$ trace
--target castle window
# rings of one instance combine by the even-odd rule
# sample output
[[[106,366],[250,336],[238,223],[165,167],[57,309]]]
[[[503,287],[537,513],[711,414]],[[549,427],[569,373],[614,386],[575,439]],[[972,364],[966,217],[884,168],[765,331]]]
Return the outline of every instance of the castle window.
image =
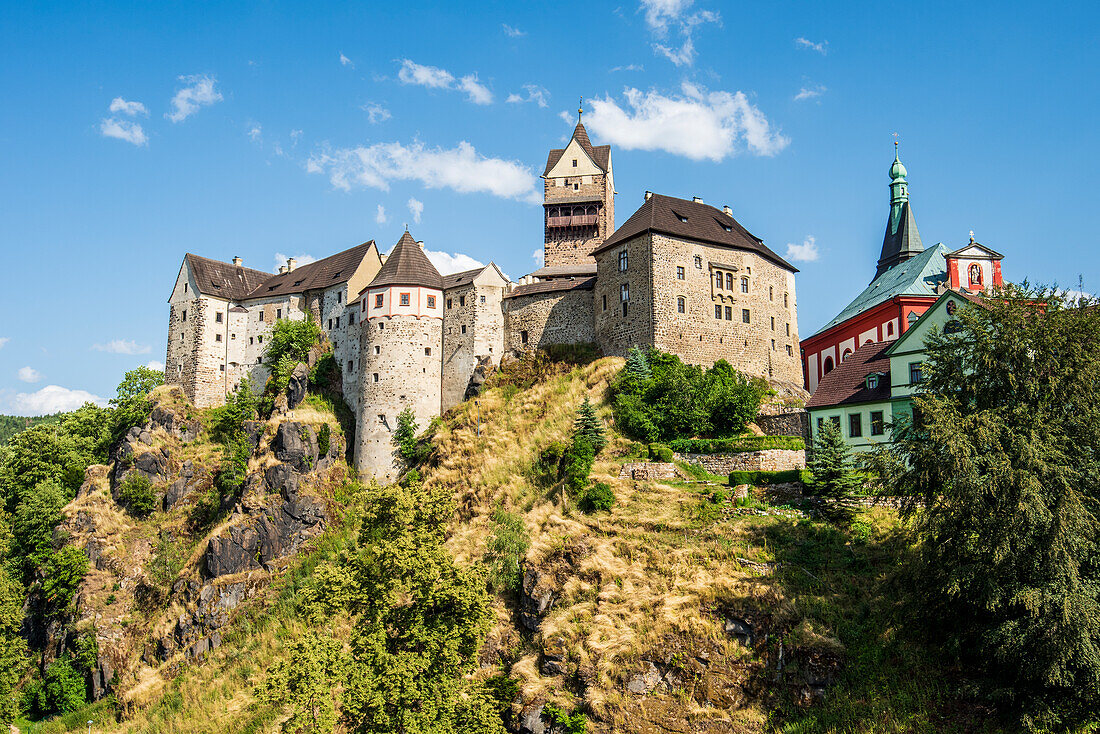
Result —
[[[349,360],[347,364],[347,371],[352,373],[353,369],[353,361]]]
[[[460,307],[464,307],[465,305],[465,297],[460,295],[459,302]]]
[[[854,438],[862,436],[861,415],[862,414],[856,413],[849,415],[849,435]]]
[[[772,339],[771,342],[771,347],[774,352],[776,349],[776,343],[775,339]]]
[[[527,331],[521,331],[521,343],[525,345],[528,343],[529,336]]]
[[[215,317],[216,324],[217,323],[222,323],[223,321],[223,313],[221,312],[216,312]]]
[[[185,341],[185,336],[182,332],[180,335],[181,337],[181,341]]]
[[[338,304],[342,302],[342,291],[338,291],[337,294],[337,302]]]
[[[380,345],[375,345],[374,348],[374,354],[379,356],[380,352]]]
[[[730,306],[725,306],[725,320],[732,320],[732,307]]]
[[[628,308],[628,303],[627,301],[623,301],[621,305],[622,307],[622,316],[625,317],[627,316]]]
[[[258,318],[259,322],[264,322],[264,312],[262,309],[259,311],[259,315]]]
[[[447,300],[446,298],[446,307],[447,309],[451,309],[453,305],[452,299],[448,298]]]
[[[572,167],[577,168],[578,166],[578,161],[577,159],[573,159],[572,162]]]
[[[786,345],[786,351],[788,355],[789,356],[793,356],[793,352],[792,347],[791,345]]]
[[[486,302],[486,297],[485,295],[481,295],[479,298],[479,302],[482,304],[485,304]]]
[[[348,325],[354,325],[355,323],[355,316],[354,312],[350,312],[352,313],[349,313]]]
[[[183,365],[182,364],[178,364],[177,367],[177,374],[182,374]]]
[[[629,300],[629,283],[623,283],[620,287],[620,301],[625,302]]]
[[[335,327],[338,328],[340,327],[340,317],[336,317],[335,320]]]
[[[431,356],[431,348],[429,347],[425,347],[424,352],[425,356]]]
[[[262,356],[258,356],[257,359],[256,363],[258,364],[262,364],[263,357]]]
[[[231,333],[231,340],[235,340],[236,338],[236,337],[235,333]]]
[[[626,249],[620,251],[618,256],[619,270],[621,272],[627,271],[628,267],[628,257]]]
[[[715,319],[722,319],[722,307],[719,303],[714,306],[715,312]]]
[[[378,325],[378,327],[379,331],[384,330],[385,324],[380,322]]]
[[[727,272],[725,275],[725,282],[727,290],[733,290],[733,277],[732,273]]]
[[[774,316],[770,318],[770,327],[773,332],[775,329],[775,320]]]
[[[184,283],[183,292],[186,293],[188,292],[188,283],[186,282]]]
[[[261,335],[257,337],[258,343],[261,344],[263,343],[263,336]]]
[[[375,301],[375,307],[380,309],[383,305],[384,299],[384,294],[380,293],[376,294]]]
[[[220,370],[221,372],[225,372],[225,364],[221,364],[220,366]]]
[[[749,293],[749,281],[748,277],[741,277],[741,293]]]
[[[409,293],[400,293],[400,306],[410,306],[411,297]]]
[[[774,299],[774,290],[772,286],[769,286],[769,301],[773,301]]]
[[[607,298],[606,294],[602,296],[602,307],[605,312],[607,309]]]
[[[379,382],[379,373],[373,373],[372,376],[372,380],[375,384]],[[384,420],[384,416],[380,416],[380,419]]]
[[[433,310],[436,306],[436,297],[431,295],[427,296],[427,307]]]
[[[785,324],[786,336],[790,336],[790,323],[788,322]]]
[[[573,186],[574,190],[577,191],[579,190],[579,185],[578,183],[574,183]]]
[[[333,327],[333,322],[331,318],[330,318],[327,323],[327,327],[330,331]]]
[[[277,319],[281,319],[282,317],[282,309],[280,308],[276,310],[276,315]]]
[[[249,344],[252,345],[254,344],[254,337],[249,337]]]
[[[750,309],[742,309],[742,323],[751,323],[750,313]]]
[[[466,334],[467,333],[467,329],[466,325],[461,325],[461,332],[462,334]]]
[[[182,312],[182,321],[185,322],[186,322],[187,318],[187,312],[188,311],[184,310]]]
[[[723,288],[723,283],[722,274],[720,271],[716,271],[715,276],[715,288],[719,290]]]
[[[784,307],[787,308],[788,306],[788,294],[784,292],[784,300],[783,298]]]
[[[702,269],[702,260],[701,256],[696,255],[694,258],[695,267],[698,269]]]
[[[222,336],[222,334],[219,333],[215,335],[215,341],[217,342],[221,342],[223,341]]]
[[[678,280],[685,280],[685,270],[683,266],[676,266],[676,276]]]
[[[686,311],[686,299],[683,297],[677,297],[677,312],[683,315]]]
[[[874,411],[870,413],[871,423],[871,428],[870,432],[872,436],[879,436],[884,435],[884,428],[883,411]]]

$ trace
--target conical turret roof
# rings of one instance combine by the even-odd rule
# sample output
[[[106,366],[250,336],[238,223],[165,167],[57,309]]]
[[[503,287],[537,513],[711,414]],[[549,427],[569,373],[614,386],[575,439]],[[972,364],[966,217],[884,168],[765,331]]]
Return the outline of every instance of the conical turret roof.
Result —
[[[570,139],[576,141],[594,163],[602,170],[606,172],[610,166],[610,145],[592,146],[587,130],[579,120]],[[565,148],[550,150],[543,176],[547,175],[564,154]]]
[[[442,276],[427,257],[422,248],[406,230],[390,253],[376,276],[367,288],[396,285],[419,286],[434,288],[442,290],[443,284]]]

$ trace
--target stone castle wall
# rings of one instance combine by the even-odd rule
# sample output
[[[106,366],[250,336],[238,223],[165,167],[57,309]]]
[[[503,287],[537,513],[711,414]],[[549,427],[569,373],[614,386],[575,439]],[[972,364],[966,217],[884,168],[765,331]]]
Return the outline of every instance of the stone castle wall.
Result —
[[[650,253],[650,234],[644,234],[596,256],[597,264],[597,278],[594,294],[594,318],[597,341],[606,355],[625,356],[632,346],[646,347],[654,345],[653,275],[653,262]],[[623,315],[622,287],[628,285],[627,315]],[[621,271],[619,256],[624,249],[627,253],[627,270]]]
[[[552,344],[570,344],[593,343],[597,341],[593,323],[593,291],[576,289],[508,298],[504,302],[506,310],[504,314],[505,331],[504,336],[504,351],[510,351],[544,348]]]
[[[442,375],[442,409],[446,410],[462,401],[471,375],[477,363],[477,352],[475,344],[475,337],[477,330],[477,297],[473,283],[467,283],[462,286],[450,289],[444,292]]]
[[[579,199],[586,198],[599,203],[596,226],[581,229],[549,227],[544,210],[544,265],[549,266],[574,265],[594,262],[590,253],[601,245],[614,229],[614,195],[609,189],[608,175],[603,174],[554,178],[545,178],[544,183],[544,200],[547,205],[575,202]]]
[[[726,475],[733,471],[784,471],[796,469],[802,470],[806,467],[805,450],[789,450],[771,449],[767,450],[726,454],[674,454],[679,459],[700,467],[713,474]]]

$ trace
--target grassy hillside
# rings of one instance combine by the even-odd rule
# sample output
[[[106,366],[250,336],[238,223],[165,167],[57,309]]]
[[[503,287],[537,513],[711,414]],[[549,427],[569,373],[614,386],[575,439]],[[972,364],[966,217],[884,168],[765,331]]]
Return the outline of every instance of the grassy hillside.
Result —
[[[452,490],[459,506],[447,544],[459,563],[486,569],[497,622],[481,650],[477,678],[506,675],[518,685],[511,713],[516,722],[545,706],[585,717],[588,732],[923,732],[999,730],[987,711],[958,695],[966,683],[899,626],[895,574],[910,550],[895,513],[875,508],[841,530],[762,496],[736,504],[714,495],[715,486],[682,479],[656,482],[619,478],[621,467],[640,447],[609,430],[610,443],[598,456],[591,477],[610,486],[617,500],[611,510],[585,515],[540,468],[539,454],[552,443],[567,440],[578,406],[587,395],[610,422],[604,396],[623,360],[609,358],[554,374],[526,389],[504,384],[449,412],[431,436],[431,457],[422,471],[425,484]],[[220,646],[198,661],[144,659],[121,684],[116,708],[102,703],[49,722],[22,725],[27,732],[82,731],[90,718],[97,732],[277,732],[287,713],[259,702],[253,689],[294,641],[318,626],[306,613],[299,593],[320,563],[355,545],[361,502],[371,490],[346,482],[337,471],[320,491],[332,504],[339,520],[290,560],[237,609]],[[145,619],[106,580],[90,578],[87,592],[103,602],[96,619],[112,616],[136,656],[171,612]],[[183,517],[160,513],[141,525],[117,517],[117,537],[134,549]],[[297,419],[336,423],[318,401]],[[212,531],[192,538],[182,578],[195,566],[197,549]],[[70,515],[95,512],[95,492],[66,509]],[[339,616],[325,625],[338,640],[348,638],[348,620]],[[539,598],[549,600],[533,631],[531,605]],[[213,451],[201,442],[185,451]]]

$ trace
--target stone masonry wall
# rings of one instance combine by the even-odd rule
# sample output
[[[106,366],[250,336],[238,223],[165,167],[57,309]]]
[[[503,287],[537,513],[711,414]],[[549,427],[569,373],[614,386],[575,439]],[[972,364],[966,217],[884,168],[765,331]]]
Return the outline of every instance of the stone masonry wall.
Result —
[[[396,475],[392,437],[397,425],[397,416],[406,407],[411,407],[420,427],[426,427],[431,418],[440,414],[442,373],[442,319],[437,317],[395,316],[372,318],[362,326],[360,361],[361,366],[360,393],[356,438],[356,467],[362,476],[390,480]],[[431,356],[425,354],[426,348],[431,350]]]
[[[804,450],[783,450],[773,449],[768,450],[730,454],[674,454],[677,458],[703,468],[713,474],[724,475],[734,471],[783,471],[795,469],[805,469],[806,459]]]
[[[758,414],[754,421],[764,434],[776,436],[780,435],[797,436],[804,436],[808,425],[808,414],[804,409],[785,413],[771,414]]]
[[[566,344],[595,343],[596,337],[593,326],[593,290],[571,290],[515,297],[505,300],[505,337],[504,350],[509,351],[543,348],[551,344]],[[523,340],[523,332],[527,332],[527,342]]]
[[[597,264],[597,278],[594,294],[595,330],[597,341],[606,356],[624,356],[632,346],[647,347],[653,345],[652,262],[649,252],[651,235],[644,234],[596,256]],[[625,283],[628,287],[627,315],[623,317],[621,288]],[[619,255],[624,249],[627,253],[627,271],[619,270]]]
[[[590,197],[592,201],[600,202],[597,215],[597,227],[580,229],[549,227],[544,219],[544,265],[549,266],[574,265],[592,262],[591,252],[602,244],[614,229],[614,194],[609,189],[607,176],[603,174],[558,178],[545,178],[544,183],[544,200],[546,204],[572,201],[582,197]]]
[[[444,292],[442,375],[442,407],[444,411],[461,402],[471,374],[477,362],[477,354],[475,345],[477,302],[474,284],[467,283]]]

